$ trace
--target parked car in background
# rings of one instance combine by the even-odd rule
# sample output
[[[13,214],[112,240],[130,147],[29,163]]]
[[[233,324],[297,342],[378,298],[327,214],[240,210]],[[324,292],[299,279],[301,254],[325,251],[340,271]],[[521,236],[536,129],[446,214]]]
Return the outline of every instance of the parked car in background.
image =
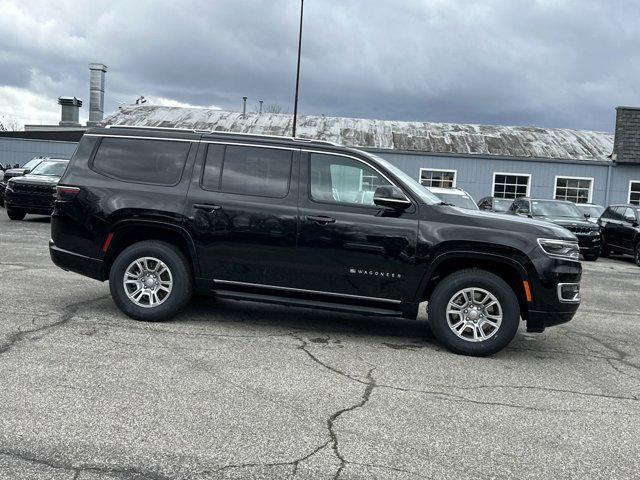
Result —
[[[56,186],[67,166],[69,160],[55,159],[48,159],[41,162],[27,175],[12,178],[8,180],[5,193],[5,204],[8,217],[12,220],[21,220],[28,214],[39,214],[50,215],[53,209]]]
[[[633,255],[636,263],[640,267],[640,209],[639,205],[623,204],[609,206],[600,217],[598,222],[601,228],[602,244],[602,256],[607,256],[611,253],[619,253]]]
[[[513,201],[508,213],[521,216],[547,221],[563,227],[573,233],[578,239],[580,251],[586,261],[595,261],[600,256],[601,244],[600,227],[588,221],[574,203],[568,201],[528,198],[523,197]]]
[[[596,204],[584,203],[575,203],[576,207],[582,212],[586,219],[592,223],[597,224],[599,218],[605,210],[605,207]]]
[[[9,179],[15,177],[24,175],[29,173],[35,168],[42,162],[50,157],[37,156],[33,158],[21,167],[13,168],[6,169],[0,180],[0,206],[5,206],[5,192],[7,183]]]
[[[513,202],[513,199],[500,198],[491,196],[487,196],[482,198],[477,204],[479,209],[485,211],[489,211],[499,213],[506,213]]]
[[[478,206],[473,199],[467,192],[460,188],[424,187],[436,196],[442,201],[448,204],[465,209],[474,210],[478,210]]]
[[[59,185],[51,225],[50,255],[57,266],[101,281],[108,280],[113,300],[126,315],[142,321],[166,321],[186,305],[194,291],[228,298],[415,319],[421,302],[428,302],[428,322],[437,339],[454,352],[481,356],[498,352],[513,339],[522,318],[531,333],[571,320],[579,306],[581,273],[578,244],[573,234],[553,224],[451,207],[395,166],[370,153],[325,142],[281,137],[187,130],[110,127],[90,129],[83,136]]]

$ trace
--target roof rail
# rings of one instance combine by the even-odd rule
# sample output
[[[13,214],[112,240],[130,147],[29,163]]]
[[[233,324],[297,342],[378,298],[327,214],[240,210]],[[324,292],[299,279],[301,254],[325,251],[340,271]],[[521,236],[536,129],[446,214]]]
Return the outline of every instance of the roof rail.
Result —
[[[172,131],[207,134],[216,134],[253,137],[267,138],[279,140],[283,139],[324,145],[339,146],[335,143],[330,141],[278,135],[263,134],[247,132],[240,132],[216,130],[203,130],[183,128],[135,125],[122,125],[112,124],[105,127],[106,128],[132,129],[147,130]]]
[[[149,130],[172,131],[178,131],[194,133],[209,133],[206,131],[201,131],[194,129],[181,128],[167,127],[149,126],[137,125],[122,125],[112,124],[105,127],[106,128],[134,129]]]

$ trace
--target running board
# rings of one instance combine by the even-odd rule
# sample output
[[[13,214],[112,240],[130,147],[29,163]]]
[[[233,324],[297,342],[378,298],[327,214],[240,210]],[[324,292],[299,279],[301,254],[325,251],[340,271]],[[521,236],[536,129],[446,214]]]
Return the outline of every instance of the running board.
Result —
[[[396,317],[402,317],[403,315],[399,304],[392,305],[396,308],[375,307],[368,305],[355,305],[347,303],[339,303],[324,301],[313,299],[287,297],[251,292],[220,289],[215,289],[214,294],[219,298],[269,303],[292,306],[355,313],[365,315],[370,315]]]

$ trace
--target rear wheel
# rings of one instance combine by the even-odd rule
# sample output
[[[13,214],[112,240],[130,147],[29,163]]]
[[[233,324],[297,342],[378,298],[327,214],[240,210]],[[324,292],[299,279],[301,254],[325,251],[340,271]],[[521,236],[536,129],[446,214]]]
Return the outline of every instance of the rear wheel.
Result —
[[[189,262],[181,251],[172,245],[158,241],[145,241],[134,244],[122,251],[115,260],[111,268],[109,280],[111,294],[117,306],[127,315],[137,320],[148,321],[161,321],[169,319],[185,306],[191,297],[193,289],[193,279]]]
[[[634,258],[636,265],[640,266],[640,243],[637,243],[634,250]]]
[[[520,317],[518,300],[513,290],[497,275],[478,269],[467,269],[452,274],[445,278],[436,286],[428,305],[428,319],[435,337],[446,347],[456,353],[475,356],[485,356],[494,354],[504,348],[514,337],[517,331]]]
[[[8,217],[12,220],[22,220],[25,218],[26,214],[27,213],[22,210],[16,209],[7,209],[7,213]]]

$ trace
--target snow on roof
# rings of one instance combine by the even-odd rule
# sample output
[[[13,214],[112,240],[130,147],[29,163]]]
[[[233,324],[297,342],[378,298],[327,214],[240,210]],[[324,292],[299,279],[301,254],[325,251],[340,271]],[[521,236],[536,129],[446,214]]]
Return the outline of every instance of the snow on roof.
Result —
[[[463,124],[377,120],[318,116],[301,116],[298,120],[297,137],[331,141],[348,147],[423,152],[439,154],[462,154],[527,158],[545,158],[579,160],[608,161],[613,149],[613,134],[600,132],[567,129],[541,128],[533,126],[498,126]],[[119,111],[105,119],[102,124],[164,127],[291,136],[292,116],[287,114],[246,114],[220,110],[143,105],[122,107]]]

